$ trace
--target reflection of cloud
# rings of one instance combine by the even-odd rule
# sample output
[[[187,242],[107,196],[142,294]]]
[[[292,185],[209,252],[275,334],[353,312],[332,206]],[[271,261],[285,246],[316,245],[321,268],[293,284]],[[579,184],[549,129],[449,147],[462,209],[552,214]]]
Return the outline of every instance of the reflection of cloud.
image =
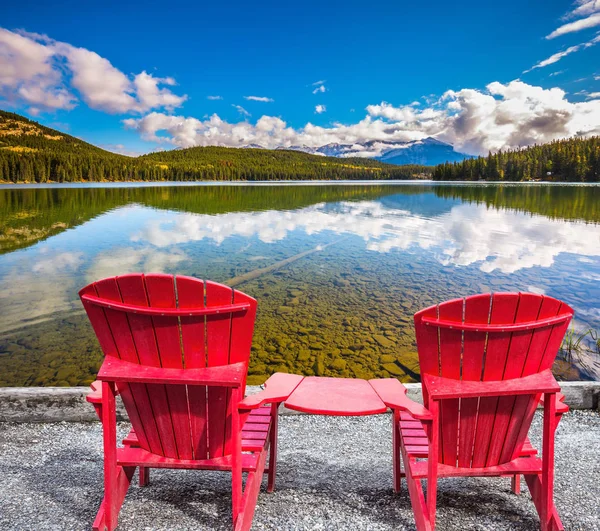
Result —
[[[71,299],[76,287],[76,273],[80,268],[83,262],[83,253],[79,252],[75,253],[70,252],[58,253],[50,256],[47,250],[43,254],[44,258],[35,262],[30,269],[24,263],[19,263],[6,274],[0,281],[0,302],[1,314],[0,333],[23,325],[25,320],[31,322],[57,312],[72,310],[78,308],[78,302]]]
[[[39,260],[33,265],[32,270],[35,273],[52,274],[61,270],[70,270],[74,271],[79,269],[83,261],[83,252],[63,252],[65,253],[60,253],[50,258]]]
[[[322,204],[291,212],[274,211],[212,215],[177,214],[168,222],[153,222],[133,238],[160,247],[207,239],[219,244],[231,236],[258,237],[262,242],[271,243],[284,239],[292,230],[303,230],[308,234],[330,231],[359,236],[365,240],[369,251],[383,252],[414,247],[427,248],[438,247],[441,264],[464,266],[480,262],[480,269],[485,272],[497,270],[507,273],[534,266],[550,267],[557,255],[563,252],[600,257],[600,232],[597,226],[554,220],[545,217],[488,208],[483,205],[462,204],[435,218],[428,218],[398,209],[388,208],[377,202],[355,203],[342,203],[334,210]]]
[[[163,272],[168,268],[173,266],[188,258],[182,251],[174,250],[167,252],[159,251],[148,248],[140,249],[122,248],[99,254],[95,258],[93,264],[87,271],[86,277],[89,282],[112,276],[135,272]]]

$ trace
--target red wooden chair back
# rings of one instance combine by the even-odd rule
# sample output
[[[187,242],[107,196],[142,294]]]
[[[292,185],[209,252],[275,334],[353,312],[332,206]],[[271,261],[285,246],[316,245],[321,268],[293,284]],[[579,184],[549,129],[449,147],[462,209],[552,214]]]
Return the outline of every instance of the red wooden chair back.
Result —
[[[168,368],[201,368],[249,361],[257,304],[253,298],[224,285],[189,277],[160,274],[132,274],[100,280],[87,286],[78,292],[105,355],[141,365]],[[229,455],[232,451],[231,423],[232,397],[231,389],[217,387],[119,383],[117,387],[142,448],[160,456],[183,459],[209,459]],[[145,308],[166,310],[159,313]]]
[[[566,304],[553,298],[529,293],[496,293],[477,295],[449,301],[420,311],[414,316],[421,374],[429,374],[453,379],[474,381],[505,380],[528,376],[552,367],[552,366],[574,311]],[[440,404],[440,463],[461,467],[479,468],[506,463],[518,455],[525,441],[540,396],[523,395],[516,397],[491,397],[442,400]],[[424,400],[427,407],[429,399],[424,388]]]

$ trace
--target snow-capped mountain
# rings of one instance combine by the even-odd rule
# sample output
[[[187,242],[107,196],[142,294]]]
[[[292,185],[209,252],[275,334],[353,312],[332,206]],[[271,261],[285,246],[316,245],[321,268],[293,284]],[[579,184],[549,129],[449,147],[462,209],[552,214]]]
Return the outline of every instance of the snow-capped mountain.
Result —
[[[402,142],[395,142],[374,140],[360,143],[350,144],[331,143],[316,148],[303,145],[295,145],[288,147],[278,147],[277,150],[294,150],[316,155],[345,158],[352,157],[371,158],[395,165],[418,164],[431,166],[448,162],[461,161],[471,156],[455,151],[451,144],[445,143],[431,137],[422,140]],[[253,144],[243,147],[250,148],[260,148],[261,146]]]

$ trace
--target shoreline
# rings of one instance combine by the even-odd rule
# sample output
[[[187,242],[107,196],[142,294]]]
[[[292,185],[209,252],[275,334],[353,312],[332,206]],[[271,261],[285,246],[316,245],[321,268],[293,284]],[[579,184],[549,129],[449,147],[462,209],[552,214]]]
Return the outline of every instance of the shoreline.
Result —
[[[0,422],[29,423],[82,422],[89,422],[97,420],[94,409],[85,399],[86,395],[91,391],[89,387],[0,387]],[[571,381],[569,382],[559,382],[567,404],[571,409],[584,410],[600,410],[600,381]],[[421,383],[406,383],[407,395],[410,399],[422,403]],[[245,395],[251,395],[261,391],[261,386],[247,386]],[[126,419],[126,414],[119,399],[117,413],[121,420]],[[305,415],[305,414],[282,407],[281,414],[290,415]]]
[[[0,189],[33,189],[56,188],[112,188],[147,187],[192,186],[202,187],[219,186],[322,186],[327,185],[332,186],[403,185],[416,185],[435,186],[439,185],[470,186],[502,185],[507,186],[578,186],[589,187],[600,186],[600,182],[556,181],[438,181],[426,179],[385,180],[367,179],[358,180],[280,180],[258,181],[235,180],[221,181],[171,181],[167,180],[155,181],[78,181],[66,183],[50,181],[43,183],[37,183],[25,181],[15,183],[8,181],[0,180]]]

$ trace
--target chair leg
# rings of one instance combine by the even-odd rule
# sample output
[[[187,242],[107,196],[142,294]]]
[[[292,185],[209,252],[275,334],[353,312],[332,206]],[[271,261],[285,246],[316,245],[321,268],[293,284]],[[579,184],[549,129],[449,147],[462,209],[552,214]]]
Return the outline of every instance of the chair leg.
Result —
[[[543,437],[542,460],[542,473],[524,476],[540,519],[540,527],[542,531],[563,531],[564,527],[559,517],[553,500],[554,480],[554,446],[556,425],[561,418],[556,416],[555,402],[556,404],[555,394],[545,394],[544,402]]]
[[[278,436],[278,413],[279,403],[275,403],[271,405],[271,425],[269,439],[269,448],[268,477],[267,492],[272,493],[275,487],[277,454]]]
[[[267,455],[267,451],[262,451],[257,460],[256,470],[248,473],[246,480],[242,498],[243,504],[234,525],[234,531],[249,531],[251,527],[254,513],[262,481],[262,477],[264,472]]]
[[[393,483],[393,489],[395,493],[401,492],[401,479],[403,475],[402,470],[402,462],[401,458],[399,426],[400,418],[400,414],[399,410],[394,410],[392,414],[392,449]]]
[[[142,487],[148,486],[150,481],[150,469],[146,467],[139,467],[139,486]]]
[[[428,507],[424,495],[421,481],[413,478],[411,471],[411,458],[407,456],[403,453],[405,475],[407,486],[415,521],[417,531],[432,531],[433,527],[430,520]]]
[[[521,491],[521,480],[520,475],[513,475],[511,479],[511,489],[514,494],[519,495]]]
[[[93,525],[93,530],[112,531],[117,527],[118,514],[135,471],[135,467],[123,467],[117,466],[116,425],[116,406],[115,402],[116,390],[114,382],[102,382],[102,395],[103,399],[102,408],[103,441],[104,451],[104,497]]]
[[[434,420],[425,428],[428,433],[429,444],[428,461],[427,490],[427,506],[432,530],[435,529],[436,517],[437,495],[437,473],[439,450],[439,405],[437,400],[430,400],[429,408]]]

